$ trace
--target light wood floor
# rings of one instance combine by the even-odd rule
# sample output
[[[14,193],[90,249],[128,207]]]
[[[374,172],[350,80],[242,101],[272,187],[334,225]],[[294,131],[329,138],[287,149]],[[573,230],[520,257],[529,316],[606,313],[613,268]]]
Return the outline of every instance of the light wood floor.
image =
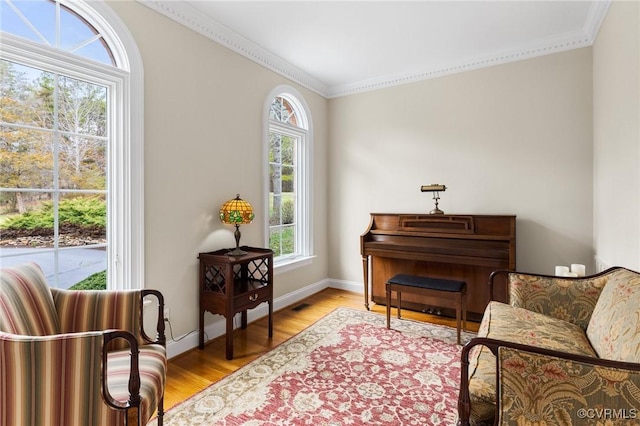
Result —
[[[165,393],[165,410],[184,400],[231,373],[278,345],[292,337],[338,307],[348,307],[365,310],[363,296],[360,294],[328,288],[290,307],[285,308],[274,313],[273,339],[269,339],[267,330],[268,324],[266,317],[250,323],[246,330],[238,329],[234,335],[234,360],[225,360],[225,343],[224,336],[211,340],[203,350],[194,349],[171,359],[169,363]],[[455,319],[431,315],[403,309],[402,318],[424,321],[455,327]],[[371,311],[385,315],[385,306],[370,304]],[[472,331],[477,331],[478,323],[468,322],[466,327]],[[310,305],[300,310],[291,309],[304,303]],[[392,315],[396,314],[393,308]]]

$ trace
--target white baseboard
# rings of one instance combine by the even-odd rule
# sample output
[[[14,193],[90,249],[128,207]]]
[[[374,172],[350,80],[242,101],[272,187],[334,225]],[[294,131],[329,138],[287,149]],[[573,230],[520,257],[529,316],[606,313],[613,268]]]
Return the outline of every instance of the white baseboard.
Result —
[[[362,283],[337,280],[325,279],[307,286],[274,299],[273,304],[274,311],[290,306],[318,292],[327,288],[335,288],[358,293],[363,293],[363,288]],[[167,354],[168,358],[172,358],[198,346],[199,331],[195,330],[187,334],[176,338],[176,341],[167,341]],[[225,334],[226,330],[226,322],[224,317],[216,315],[215,321],[205,326],[205,341],[216,338]],[[268,315],[268,305],[264,303],[253,309],[248,312],[248,323]]]
[[[363,284],[360,282],[356,282],[341,280],[330,280],[328,287],[349,291],[361,294],[364,294]]]

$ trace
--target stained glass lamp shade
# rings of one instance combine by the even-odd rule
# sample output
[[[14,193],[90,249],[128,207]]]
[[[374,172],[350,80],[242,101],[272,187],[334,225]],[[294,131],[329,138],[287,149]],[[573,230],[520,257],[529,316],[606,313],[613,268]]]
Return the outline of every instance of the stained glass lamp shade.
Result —
[[[239,248],[239,243],[241,235],[238,227],[242,224],[248,224],[252,222],[255,216],[251,204],[240,198],[239,194],[234,198],[224,203],[220,209],[219,215],[222,222],[226,224],[236,225],[234,234],[236,243],[235,249],[228,252],[229,256],[240,256],[247,253]]]

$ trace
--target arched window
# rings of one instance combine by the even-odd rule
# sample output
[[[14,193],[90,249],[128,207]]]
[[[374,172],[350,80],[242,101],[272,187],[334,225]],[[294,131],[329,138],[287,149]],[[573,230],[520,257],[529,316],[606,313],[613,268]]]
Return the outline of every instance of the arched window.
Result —
[[[132,37],[114,13],[100,2],[88,4],[80,1],[46,0],[0,0],[0,176],[0,265],[5,266],[34,260],[42,267],[52,287],[68,288],[80,282],[103,283],[109,288],[137,288],[143,284],[142,193],[142,128],[137,117],[141,112],[141,73],[140,59]]]
[[[267,121],[267,128],[265,140],[266,174],[267,226],[266,238],[268,245],[274,252],[276,266],[308,258],[311,253],[310,175],[311,131],[311,122],[301,96],[292,88],[284,86],[276,89],[268,96]]]

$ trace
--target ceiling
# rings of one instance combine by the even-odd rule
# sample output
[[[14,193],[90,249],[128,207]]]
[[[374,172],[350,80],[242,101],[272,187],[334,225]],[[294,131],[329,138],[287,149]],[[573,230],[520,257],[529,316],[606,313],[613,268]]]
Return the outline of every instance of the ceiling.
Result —
[[[328,98],[351,94],[587,46],[591,45],[609,5],[609,0],[582,1],[297,1],[137,0],[143,4]]]

